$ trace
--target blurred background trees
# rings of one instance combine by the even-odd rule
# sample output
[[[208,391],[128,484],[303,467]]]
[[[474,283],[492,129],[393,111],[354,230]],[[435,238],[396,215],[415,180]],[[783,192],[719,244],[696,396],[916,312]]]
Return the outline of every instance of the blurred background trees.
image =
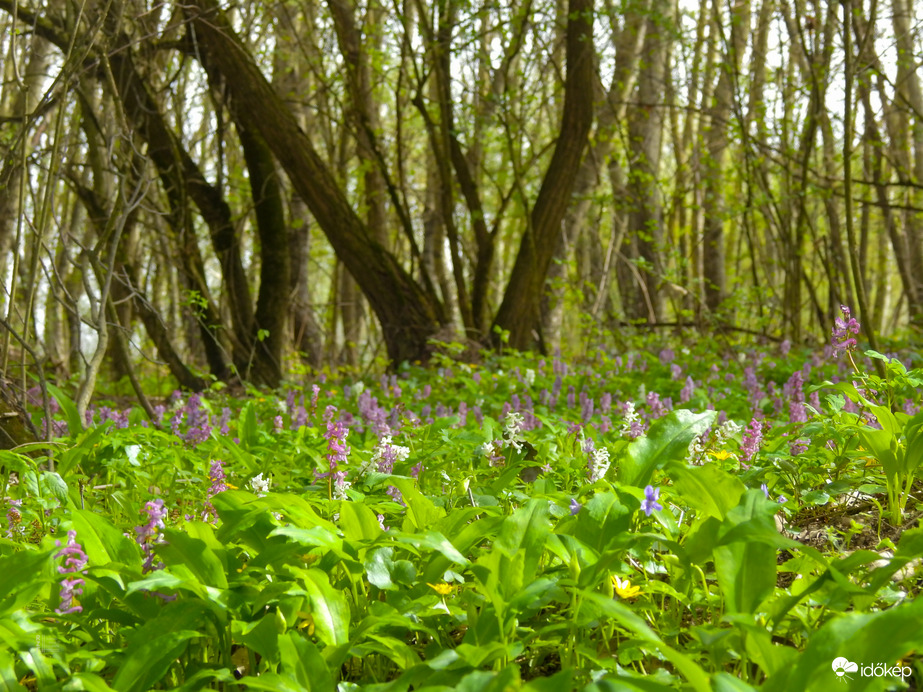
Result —
[[[362,366],[426,358],[432,338],[547,350],[617,342],[635,324],[735,330],[800,342],[825,338],[841,303],[851,304],[865,324],[885,333],[923,323],[923,118],[919,5],[911,0],[680,2],[673,0],[474,0],[310,0],[250,2],[116,0],[48,3],[0,0],[3,81],[0,96],[0,359],[8,381],[36,372],[79,383],[78,405],[86,405],[98,376],[129,381],[140,392],[144,376],[168,373],[178,385],[197,390],[216,378],[276,386],[296,363]]]

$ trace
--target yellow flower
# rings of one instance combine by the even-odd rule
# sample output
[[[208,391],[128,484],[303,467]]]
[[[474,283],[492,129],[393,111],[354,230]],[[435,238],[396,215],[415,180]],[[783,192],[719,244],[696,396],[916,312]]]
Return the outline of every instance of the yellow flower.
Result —
[[[618,576],[612,575],[611,579],[613,587],[616,593],[620,598],[625,599],[634,598],[640,594],[640,587],[631,585],[630,581],[627,579],[623,581]]]
[[[726,450],[721,450],[719,451],[711,451],[708,453],[717,460],[722,461],[727,459],[733,456],[731,453]]]
[[[427,583],[427,585],[439,594],[443,596],[449,595],[453,592],[454,588],[453,586],[447,583],[433,584]]]

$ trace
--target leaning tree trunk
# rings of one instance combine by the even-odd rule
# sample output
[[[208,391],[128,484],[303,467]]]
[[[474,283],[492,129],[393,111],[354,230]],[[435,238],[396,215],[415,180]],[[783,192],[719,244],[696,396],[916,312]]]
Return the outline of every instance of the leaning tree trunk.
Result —
[[[194,0],[183,6],[193,29],[204,67],[213,79],[221,80],[223,75],[234,75],[233,79],[223,80],[229,96],[234,119],[242,125],[260,133],[288,175],[296,191],[305,201],[337,255],[357,281],[380,322],[389,357],[395,363],[422,357],[426,351],[427,340],[446,322],[445,310],[434,294],[423,290],[389,252],[371,236],[291,112],[266,79],[235,33],[214,0]]]

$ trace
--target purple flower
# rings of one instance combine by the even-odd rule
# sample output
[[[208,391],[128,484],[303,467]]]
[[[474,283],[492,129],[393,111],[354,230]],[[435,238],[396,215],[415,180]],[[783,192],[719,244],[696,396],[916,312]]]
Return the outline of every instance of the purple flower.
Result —
[[[766,483],[762,483],[761,486],[761,490],[763,491],[766,498],[769,499],[769,494],[768,487]]]
[[[583,505],[577,502],[576,498],[572,498],[570,502],[570,512],[571,516],[575,516],[579,512]]]
[[[148,515],[148,522],[143,526],[138,526],[134,528],[136,535],[136,542],[141,546],[145,556],[142,574],[163,568],[163,563],[154,563],[153,545],[165,543],[160,529],[164,528],[164,518],[168,513],[161,498],[147,503],[142,511]]]
[[[209,478],[211,485],[208,491],[208,496],[211,497],[218,493],[228,490],[228,485],[224,482],[226,477],[223,468],[223,461],[216,460],[211,463],[209,474]]]
[[[763,431],[763,424],[761,420],[753,418],[748,425],[744,432],[740,450],[740,457],[742,465],[747,464],[751,461],[759,449],[762,441]]]
[[[851,317],[850,309],[846,305],[841,305],[842,317],[836,317],[832,335],[833,339],[832,346],[837,353],[841,351],[853,351],[857,346],[857,341],[854,335],[858,334],[860,330],[860,326],[856,319]]]
[[[327,432],[323,435],[328,441],[328,451],[327,456],[329,463],[331,473],[337,470],[339,463],[346,462],[350,449],[345,443],[349,431],[341,421],[331,422],[327,423]]]
[[[657,502],[659,495],[660,489],[647,484],[644,490],[645,498],[641,504],[641,508],[648,517],[655,511],[663,509],[662,505]]]
[[[87,564],[87,557],[80,544],[76,542],[76,530],[67,532],[67,541],[62,550],[55,554],[55,558],[65,557],[64,566],[58,566],[59,574],[80,574]],[[74,596],[83,594],[81,587],[86,583],[81,577],[71,578],[65,577],[60,584],[60,605],[55,612],[59,614],[68,614],[82,611],[82,606],[74,603]],[[56,541],[56,546],[61,547],[61,541]]]
[[[687,403],[694,397],[695,383],[692,377],[687,376],[685,383],[680,393],[680,403]]]
[[[19,510],[22,506],[22,499],[8,499],[8,510],[6,515],[7,521],[7,529],[5,534],[6,538],[11,539],[15,537],[22,536],[24,532],[22,525],[22,517]]]

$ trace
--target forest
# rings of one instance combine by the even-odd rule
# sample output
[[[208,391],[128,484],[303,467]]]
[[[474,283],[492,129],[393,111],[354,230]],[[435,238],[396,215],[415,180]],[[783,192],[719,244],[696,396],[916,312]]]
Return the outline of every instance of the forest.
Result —
[[[200,0],[0,0],[0,690],[545,691],[697,690],[923,689],[923,526],[923,360],[918,348],[923,311],[923,4],[910,0],[292,0],[273,2]]]
[[[842,303],[851,306],[872,336],[914,329],[921,320],[923,121],[919,28],[911,1],[680,3],[658,0],[467,3],[458,0],[383,2],[185,3],[103,2],[51,5],[2,0],[4,77],[0,99],[0,260],[3,370],[8,378],[15,366],[80,383],[84,408],[100,372],[112,380],[159,372],[192,391],[231,378],[277,387],[290,364],[348,366],[426,359],[432,339],[545,352],[613,345],[638,329],[721,331],[815,346],[826,338]]]

